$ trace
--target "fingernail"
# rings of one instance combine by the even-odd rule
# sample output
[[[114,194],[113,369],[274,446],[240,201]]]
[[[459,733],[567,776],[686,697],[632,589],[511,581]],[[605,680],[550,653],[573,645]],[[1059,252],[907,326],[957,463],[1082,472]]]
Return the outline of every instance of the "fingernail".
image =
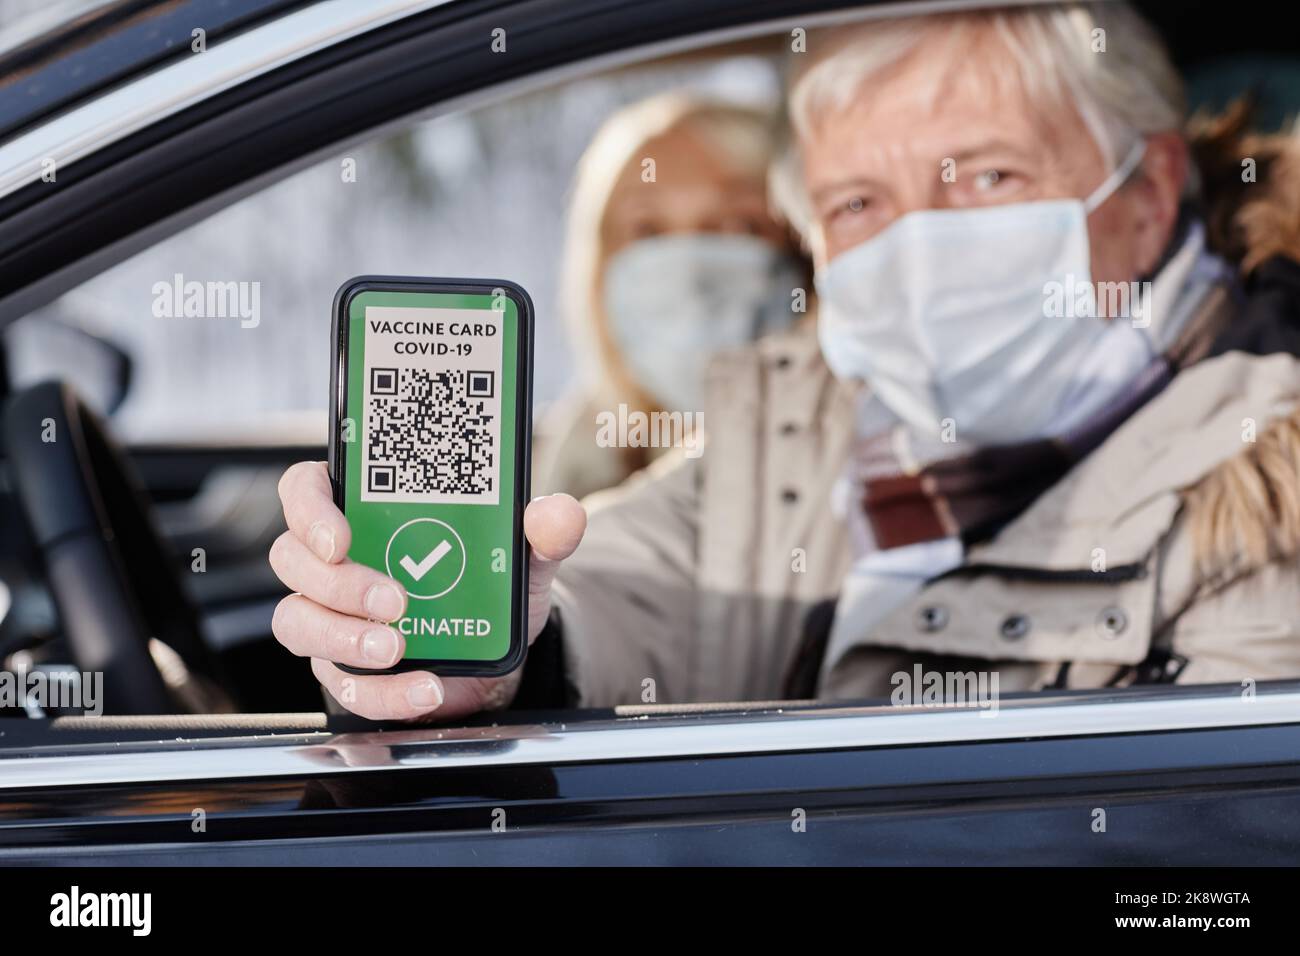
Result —
[[[367,592],[364,601],[365,610],[372,619],[383,621],[392,621],[399,617],[403,611],[404,603],[402,596],[394,584],[380,583],[371,586]]]
[[[429,710],[440,706],[443,701],[443,692],[439,683],[433,677],[412,685],[407,692],[407,699],[410,706],[423,710]]]
[[[309,546],[314,553],[323,560],[328,562],[332,559],[336,545],[334,531],[322,521],[316,521],[309,530],[308,542]]]
[[[387,666],[395,662],[398,654],[399,641],[396,634],[389,628],[376,628],[365,631],[362,636],[361,647],[363,659],[368,662],[381,666]]]

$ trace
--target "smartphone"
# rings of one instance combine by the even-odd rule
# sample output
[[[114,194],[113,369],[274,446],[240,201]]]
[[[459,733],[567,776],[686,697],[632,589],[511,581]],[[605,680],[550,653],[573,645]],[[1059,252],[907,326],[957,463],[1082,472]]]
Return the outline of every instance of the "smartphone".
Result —
[[[496,280],[362,276],[346,282],[337,292],[333,306],[329,466],[335,500],[352,528],[349,558],[388,574],[409,596],[405,616],[392,624],[406,637],[404,658],[390,669],[343,668],[357,675],[422,670],[450,676],[502,676],[521,665],[526,651],[528,557],[522,516],[529,496],[533,306],[527,293],[515,283]]]

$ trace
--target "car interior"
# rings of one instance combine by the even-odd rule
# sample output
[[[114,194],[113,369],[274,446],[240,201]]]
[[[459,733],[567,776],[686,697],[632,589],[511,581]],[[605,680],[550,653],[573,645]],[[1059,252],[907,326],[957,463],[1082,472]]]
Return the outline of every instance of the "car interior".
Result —
[[[761,104],[779,96],[785,34],[718,44],[668,56],[631,55],[625,64],[497,92],[473,106],[414,119],[348,144],[102,271],[6,327],[0,337],[0,380],[5,400],[0,516],[0,669],[59,674],[103,670],[107,715],[208,715],[182,724],[163,716],[104,722],[92,733],[124,738],[171,727],[217,735],[248,727],[301,731],[360,724],[349,716],[324,717],[322,692],[306,661],[286,653],[270,632],[271,613],[286,591],[267,564],[268,549],[285,527],[276,485],[290,463],[326,458],[329,298],[344,279],[357,274],[506,274],[529,289],[538,305],[535,405],[539,413],[563,397],[578,368],[577,350],[558,320],[561,231],[569,176],[601,116],[634,99],[684,88]],[[1300,113],[1300,57],[1274,52],[1271,40],[1224,50],[1210,29],[1163,17],[1197,109],[1217,110],[1246,95],[1255,98],[1258,126],[1278,130]],[[261,322],[254,328],[231,319],[151,320],[152,286],[180,275],[245,276],[261,282]],[[62,718],[71,740],[93,732],[71,713],[17,702],[0,707],[1,729]],[[50,433],[68,437],[55,456],[35,452]],[[48,435],[13,425],[35,418],[45,423]],[[339,189],[340,170],[352,169],[356,179]],[[514,719],[497,713],[467,723]]]

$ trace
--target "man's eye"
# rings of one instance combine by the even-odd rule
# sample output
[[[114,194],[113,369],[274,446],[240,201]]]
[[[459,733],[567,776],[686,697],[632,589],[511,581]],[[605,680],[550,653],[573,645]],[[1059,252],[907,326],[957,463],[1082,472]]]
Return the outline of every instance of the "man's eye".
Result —
[[[836,215],[854,215],[862,212],[868,207],[869,201],[865,197],[855,196],[846,200],[839,204],[835,211]]]
[[[1008,178],[1008,174],[1002,170],[994,169],[987,169],[978,174],[975,178],[975,187],[980,190],[989,190],[994,188]]]

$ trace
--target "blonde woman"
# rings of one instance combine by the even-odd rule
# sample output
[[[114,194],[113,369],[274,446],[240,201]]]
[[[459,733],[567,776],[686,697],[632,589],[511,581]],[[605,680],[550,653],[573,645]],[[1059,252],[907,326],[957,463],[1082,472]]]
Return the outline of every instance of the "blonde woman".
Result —
[[[674,93],[638,102],[608,118],[586,151],[577,171],[571,204],[563,284],[571,336],[585,363],[586,386],[564,399],[539,424],[535,441],[533,489],[538,494],[563,491],[578,497],[617,484],[668,449],[642,446],[622,447],[599,440],[597,420],[604,413],[700,412],[703,371],[712,355],[788,326],[797,317],[791,293],[806,284],[802,265],[794,256],[787,231],[769,215],[765,179],[775,146],[775,118],[757,110]]]

